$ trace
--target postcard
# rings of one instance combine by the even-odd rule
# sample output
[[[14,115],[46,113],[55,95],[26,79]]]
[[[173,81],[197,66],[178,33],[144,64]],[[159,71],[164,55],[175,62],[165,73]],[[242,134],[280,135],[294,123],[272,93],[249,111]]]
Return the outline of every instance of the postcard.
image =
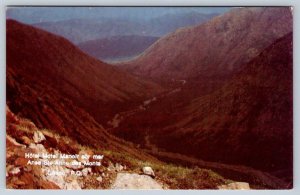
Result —
[[[100,6],[7,6],[6,17],[6,188],[11,189],[156,189],[164,190],[177,189],[208,190],[293,189],[293,7],[194,7]]]

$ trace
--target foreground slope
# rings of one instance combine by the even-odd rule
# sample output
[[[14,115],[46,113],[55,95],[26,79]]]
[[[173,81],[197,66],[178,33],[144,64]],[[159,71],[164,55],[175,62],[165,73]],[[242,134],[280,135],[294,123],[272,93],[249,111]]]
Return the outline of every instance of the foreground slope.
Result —
[[[227,184],[229,181],[212,171],[204,169],[190,169],[178,166],[170,165],[162,162],[145,154],[141,151],[135,152],[139,156],[122,149],[116,149],[101,147],[101,142],[95,147],[88,145],[83,146],[81,140],[77,141],[68,136],[63,136],[60,134],[54,133],[52,129],[39,129],[34,123],[27,119],[16,116],[7,106],[6,111],[6,159],[6,187],[9,189],[68,189],[72,190],[77,189],[109,189],[114,187],[113,183],[120,171],[129,175],[134,175],[138,174],[143,166],[150,166],[155,170],[156,180],[163,184],[164,189],[181,189],[185,188],[190,189],[216,189],[218,185]],[[89,165],[73,166],[62,165],[60,166],[32,165],[28,164],[28,159],[24,158],[25,153],[70,154],[74,154],[105,155],[101,161],[101,166],[87,166]],[[48,174],[48,171],[59,171],[65,173],[64,175],[57,175],[53,176]],[[70,171],[82,170],[83,175],[70,175]],[[138,184],[142,181],[131,181],[131,183]],[[37,134],[44,139],[36,139]],[[151,186],[147,184],[143,187],[150,188]],[[88,161],[92,163],[94,159],[90,158]],[[82,162],[81,158],[74,160]],[[127,180],[123,185],[129,184]],[[51,158],[47,160],[53,162]],[[65,161],[70,162],[66,159]]]
[[[42,87],[35,92],[37,93],[34,97],[44,98],[46,88],[53,88],[63,97],[70,99],[77,106],[81,107],[88,111],[97,121],[104,121],[114,112],[121,108],[121,105],[126,105],[144,98],[158,92],[162,89],[155,84],[138,79],[113,67],[95,59],[85,54],[65,39],[27,25],[11,20],[7,20],[7,77],[9,82],[7,87],[8,97],[8,101],[21,101],[27,97],[21,96],[25,89],[17,93],[12,82],[16,82],[23,87],[27,85],[30,88]],[[20,104],[19,107],[11,105],[11,110],[20,112],[24,104]]]

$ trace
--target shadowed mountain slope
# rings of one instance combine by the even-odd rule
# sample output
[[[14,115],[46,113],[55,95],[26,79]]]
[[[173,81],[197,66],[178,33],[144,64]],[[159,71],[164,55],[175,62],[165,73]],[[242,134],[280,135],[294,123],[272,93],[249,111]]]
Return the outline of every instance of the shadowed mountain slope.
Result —
[[[51,93],[46,92],[48,88],[54,90],[62,97],[67,98],[76,105],[86,110],[98,121],[105,121],[114,112],[116,112],[129,104],[161,91],[161,88],[157,85],[134,77],[107,64],[93,58],[85,54],[64,38],[49,33],[15,21],[7,20],[7,80],[13,83],[8,82],[7,93],[8,91],[8,101],[13,101],[25,99],[30,97],[21,95],[25,90],[16,93],[14,82],[23,87],[27,85],[30,89],[35,89],[37,94],[33,97],[41,97],[41,100],[46,93],[51,100]],[[10,106],[14,112],[21,110],[24,105],[20,105]]]

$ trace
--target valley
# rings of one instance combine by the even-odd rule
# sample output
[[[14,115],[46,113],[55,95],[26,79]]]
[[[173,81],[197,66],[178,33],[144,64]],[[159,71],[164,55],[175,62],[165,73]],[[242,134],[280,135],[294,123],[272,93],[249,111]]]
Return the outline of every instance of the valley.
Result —
[[[173,189],[225,189],[232,183],[246,182],[253,189],[293,189],[293,17],[290,7],[247,7],[243,8],[233,8],[223,13],[177,12],[150,17],[138,22],[130,18],[69,18],[65,20],[25,24],[13,19],[6,19],[7,47],[7,75],[6,82],[7,102],[7,139],[9,143],[7,150],[10,154],[7,161],[7,178],[10,188],[21,188],[102,189],[117,189],[128,186],[140,186],[133,183],[140,179],[153,184],[154,188]],[[50,153],[54,151],[68,155],[82,151],[104,154],[103,168],[86,169],[86,175],[73,178],[59,176],[59,181],[44,174],[41,181],[27,179],[42,174],[41,170],[54,171],[42,166],[37,169],[16,162],[26,150],[35,151],[40,149]],[[41,132],[45,139],[38,142],[34,140],[37,132]],[[61,166],[60,171],[70,171],[70,167]],[[124,184],[127,177],[132,183]],[[242,189],[246,186],[242,184],[238,189]],[[146,174],[148,167],[152,170]],[[19,185],[13,182],[20,180]],[[16,174],[13,170],[21,170]]]

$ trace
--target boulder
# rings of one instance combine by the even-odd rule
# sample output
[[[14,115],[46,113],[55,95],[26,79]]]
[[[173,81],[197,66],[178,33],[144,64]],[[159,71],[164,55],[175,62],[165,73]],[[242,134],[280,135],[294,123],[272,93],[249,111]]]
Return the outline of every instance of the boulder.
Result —
[[[74,170],[80,170],[84,168],[84,164],[83,166],[82,163],[76,160],[72,160],[68,165],[65,166],[68,168]]]
[[[23,157],[18,157],[14,162],[15,165],[20,166],[22,167],[27,165],[28,161],[29,160]]]
[[[110,161],[107,169],[109,171],[115,171],[115,167],[114,166]]]
[[[88,150],[82,150],[78,153],[79,155],[77,159],[79,161],[83,163],[84,162],[89,162],[91,159],[94,153],[92,152],[94,151]],[[83,158],[81,157],[86,156],[87,155],[91,158]]]
[[[81,189],[81,187],[77,180],[73,180],[72,182],[68,183],[65,184],[64,189],[71,190]]]
[[[163,189],[163,186],[154,179],[147,175],[143,175],[127,173],[118,173],[116,178],[114,182],[112,183],[111,188],[112,189],[155,189]]]
[[[142,172],[143,170],[143,174],[148,175],[152,177],[156,177],[155,176],[154,172],[152,168],[148,166],[144,167],[143,166]]]
[[[100,176],[96,178],[97,181],[102,182],[102,180],[103,180],[101,176]]]
[[[20,168],[19,167],[16,167],[12,168],[9,172],[9,174],[14,175],[16,175],[20,173]]]
[[[62,189],[64,189],[65,183],[66,183],[64,175],[49,174],[47,173],[58,172],[63,172],[64,170],[65,169],[61,166],[43,166],[41,171],[43,176],[42,177],[46,178],[44,179],[51,182],[55,184],[61,188]]]
[[[82,175],[86,177],[88,174],[92,173],[92,169],[89,167],[87,168],[82,169]]]
[[[14,138],[8,135],[6,137],[6,142],[14,146],[21,147],[22,148],[26,148],[26,145],[21,144],[17,142]]]
[[[45,140],[46,140],[46,139],[42,132],[39,131],[35,131],[33,137],[34,142],[37,144]]]
[[[24,144],[29,145],[32,143],[32,140],[29,140],[31,139],[26,136],[22,136],[21,139]]]
[[[228,183],[230,184],[218,186],[218,189],[222,189],[237,190],[250,190],[250,188],[249,183],[245,182],[234,182],[232,183]]]
[[[124,168],[121,164],[117,163],[116,162],[115,167],[116,171],[118,172],[123,170]]]
[[[29,148],[34,150],[35,152],[40,154],[43,153],[47,153],[47,151],[43,145],[41,144],[35,144],[31,143],[29,146]]]

